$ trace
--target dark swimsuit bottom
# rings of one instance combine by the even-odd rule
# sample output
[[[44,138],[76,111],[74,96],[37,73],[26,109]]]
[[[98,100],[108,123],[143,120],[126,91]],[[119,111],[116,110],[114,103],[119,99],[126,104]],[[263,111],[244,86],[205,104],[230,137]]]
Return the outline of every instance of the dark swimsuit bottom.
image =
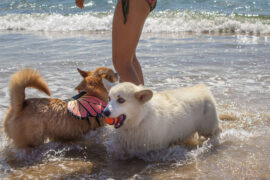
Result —
[[[122,0],[122,8],[124,19],[124,24],[126,24],[127,20],[127,15],[129,11],[129,0]],[[157,0],[144,0],[149,4],[150,10],[151,12],[156,6]]]

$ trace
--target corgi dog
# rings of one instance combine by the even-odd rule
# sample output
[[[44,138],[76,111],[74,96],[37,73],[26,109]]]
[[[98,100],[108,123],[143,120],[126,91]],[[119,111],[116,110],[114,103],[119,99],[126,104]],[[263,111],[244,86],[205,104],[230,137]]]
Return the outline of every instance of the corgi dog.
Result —
[[[34,88],[48,95],[51,95],[50,91],[46,83],[38,72],[32,69],[23,69],[12,75],[9,85],[10,107],[3,121],[3,126],[7,137],[11,139],[18,148],[36,147],[44,143],[46,139],[57,141],[69,141],[78,139],[91,130],[94,130],[99,127],[104,125],[104,118],[101,118],[99,124],[94,117],[91,117],[87,120],[81,120],[72,115],[67,109],[68,107],[68,102],[57,98],[33,98],[25,99],[25,88],[30,87]],[[108,102],[108,93],[103,84],[102,79],[105,79],[112,83],[118,81],[118,75],[111,68],[100,67],[92,71],[85,71],[78,69],[79,72],[83,79],[75,89],[79,92],[85,92],[86,95],[98,98],[106,103]]]
[[[120,147],[120,149],[129,154],[140,153],[146,153],[153,150],[163,149],[174,143],[186,141],[196,133],[207,138],[218,135],[220,131],[219,124],[214,97],[205,85],[197,85],[192,87],[188,87],[158,92],[154,92],[150,89],[143,86],[142,85],[138,86],[128,82],[119,83],[115,85],[103,78],[103,82],[109,93],[109,102],[103,112],[103,114],[109,118],[116,118],[117,120],[114,125],[115,131],[115,144]]]

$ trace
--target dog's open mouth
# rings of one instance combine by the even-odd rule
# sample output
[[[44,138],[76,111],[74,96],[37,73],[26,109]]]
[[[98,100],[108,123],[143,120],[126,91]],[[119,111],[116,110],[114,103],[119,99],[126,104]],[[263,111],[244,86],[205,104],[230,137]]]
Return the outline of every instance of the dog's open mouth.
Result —
[[[121,127],[123,124],[126,118],[126,115],[123,114],[117,117],[117,121],[114,125],[114,129],[115,127],[116,129]]]

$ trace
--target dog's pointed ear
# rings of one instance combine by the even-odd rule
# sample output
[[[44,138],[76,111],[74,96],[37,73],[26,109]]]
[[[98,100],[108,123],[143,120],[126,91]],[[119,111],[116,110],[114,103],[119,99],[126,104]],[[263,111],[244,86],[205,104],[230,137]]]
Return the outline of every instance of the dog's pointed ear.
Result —
[[[104,86],[108,92],[109,92],[111,88],[117,84],[117,81],[116,83],[112,83],[108,80],[105,78],[103,78],[102,81]]]
[[[145,89],[141,90],[137,92],[134,93],[135,98],[140,102],[144,104],[145,103],[151,99],[153,95],[153,91],[149,89]]]
[[[77,69],[78,71],[83,78],[84,76],[84,78],[88,76],[88,73],[87,72],[82,70],[78,68]]]
[[[101,76],[106,75],[108,70],[107,71],[103,68],[98,68],[95,72],[96,75]]]
[[[102,77],[100,78],[105,78],[111,82],[115,82],[119,80],[120,77],[119,77],[118,73],[113,73],[115,72],[111,69],[107,68],[99,68],[93,73],[96,75]]]

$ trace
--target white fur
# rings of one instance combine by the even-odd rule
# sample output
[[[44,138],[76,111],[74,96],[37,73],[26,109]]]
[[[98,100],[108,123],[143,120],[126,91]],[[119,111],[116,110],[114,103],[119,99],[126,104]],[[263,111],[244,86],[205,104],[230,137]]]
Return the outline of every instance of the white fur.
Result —
[[[153,150],[161,149],[167,147],[172,143],[179,141],[185,141],[196,132],[206,137],[216,135],[219,131],[218,119],[215,105],[215,101],[211,93],[205,85],[199,85],[184,88],[153,93],[152,91],[141,86],[137,86],[131,83],[124,82],[113,86],[106,86],[109,91],[109,96],[111,99],[106,109],[111,112],[110,117],[117,117],[122,114],[126,115],[126,119],[122,127],[116,130],[116,142],[126,151],[130,153],[144,153]],[[149,101],[143,102],[135,96],[135,94],[144,90],[148,90],[148,96],[151,91],[153,95]],[[117,100],[120,97],[126,100],[124,103],[118,103]]]

